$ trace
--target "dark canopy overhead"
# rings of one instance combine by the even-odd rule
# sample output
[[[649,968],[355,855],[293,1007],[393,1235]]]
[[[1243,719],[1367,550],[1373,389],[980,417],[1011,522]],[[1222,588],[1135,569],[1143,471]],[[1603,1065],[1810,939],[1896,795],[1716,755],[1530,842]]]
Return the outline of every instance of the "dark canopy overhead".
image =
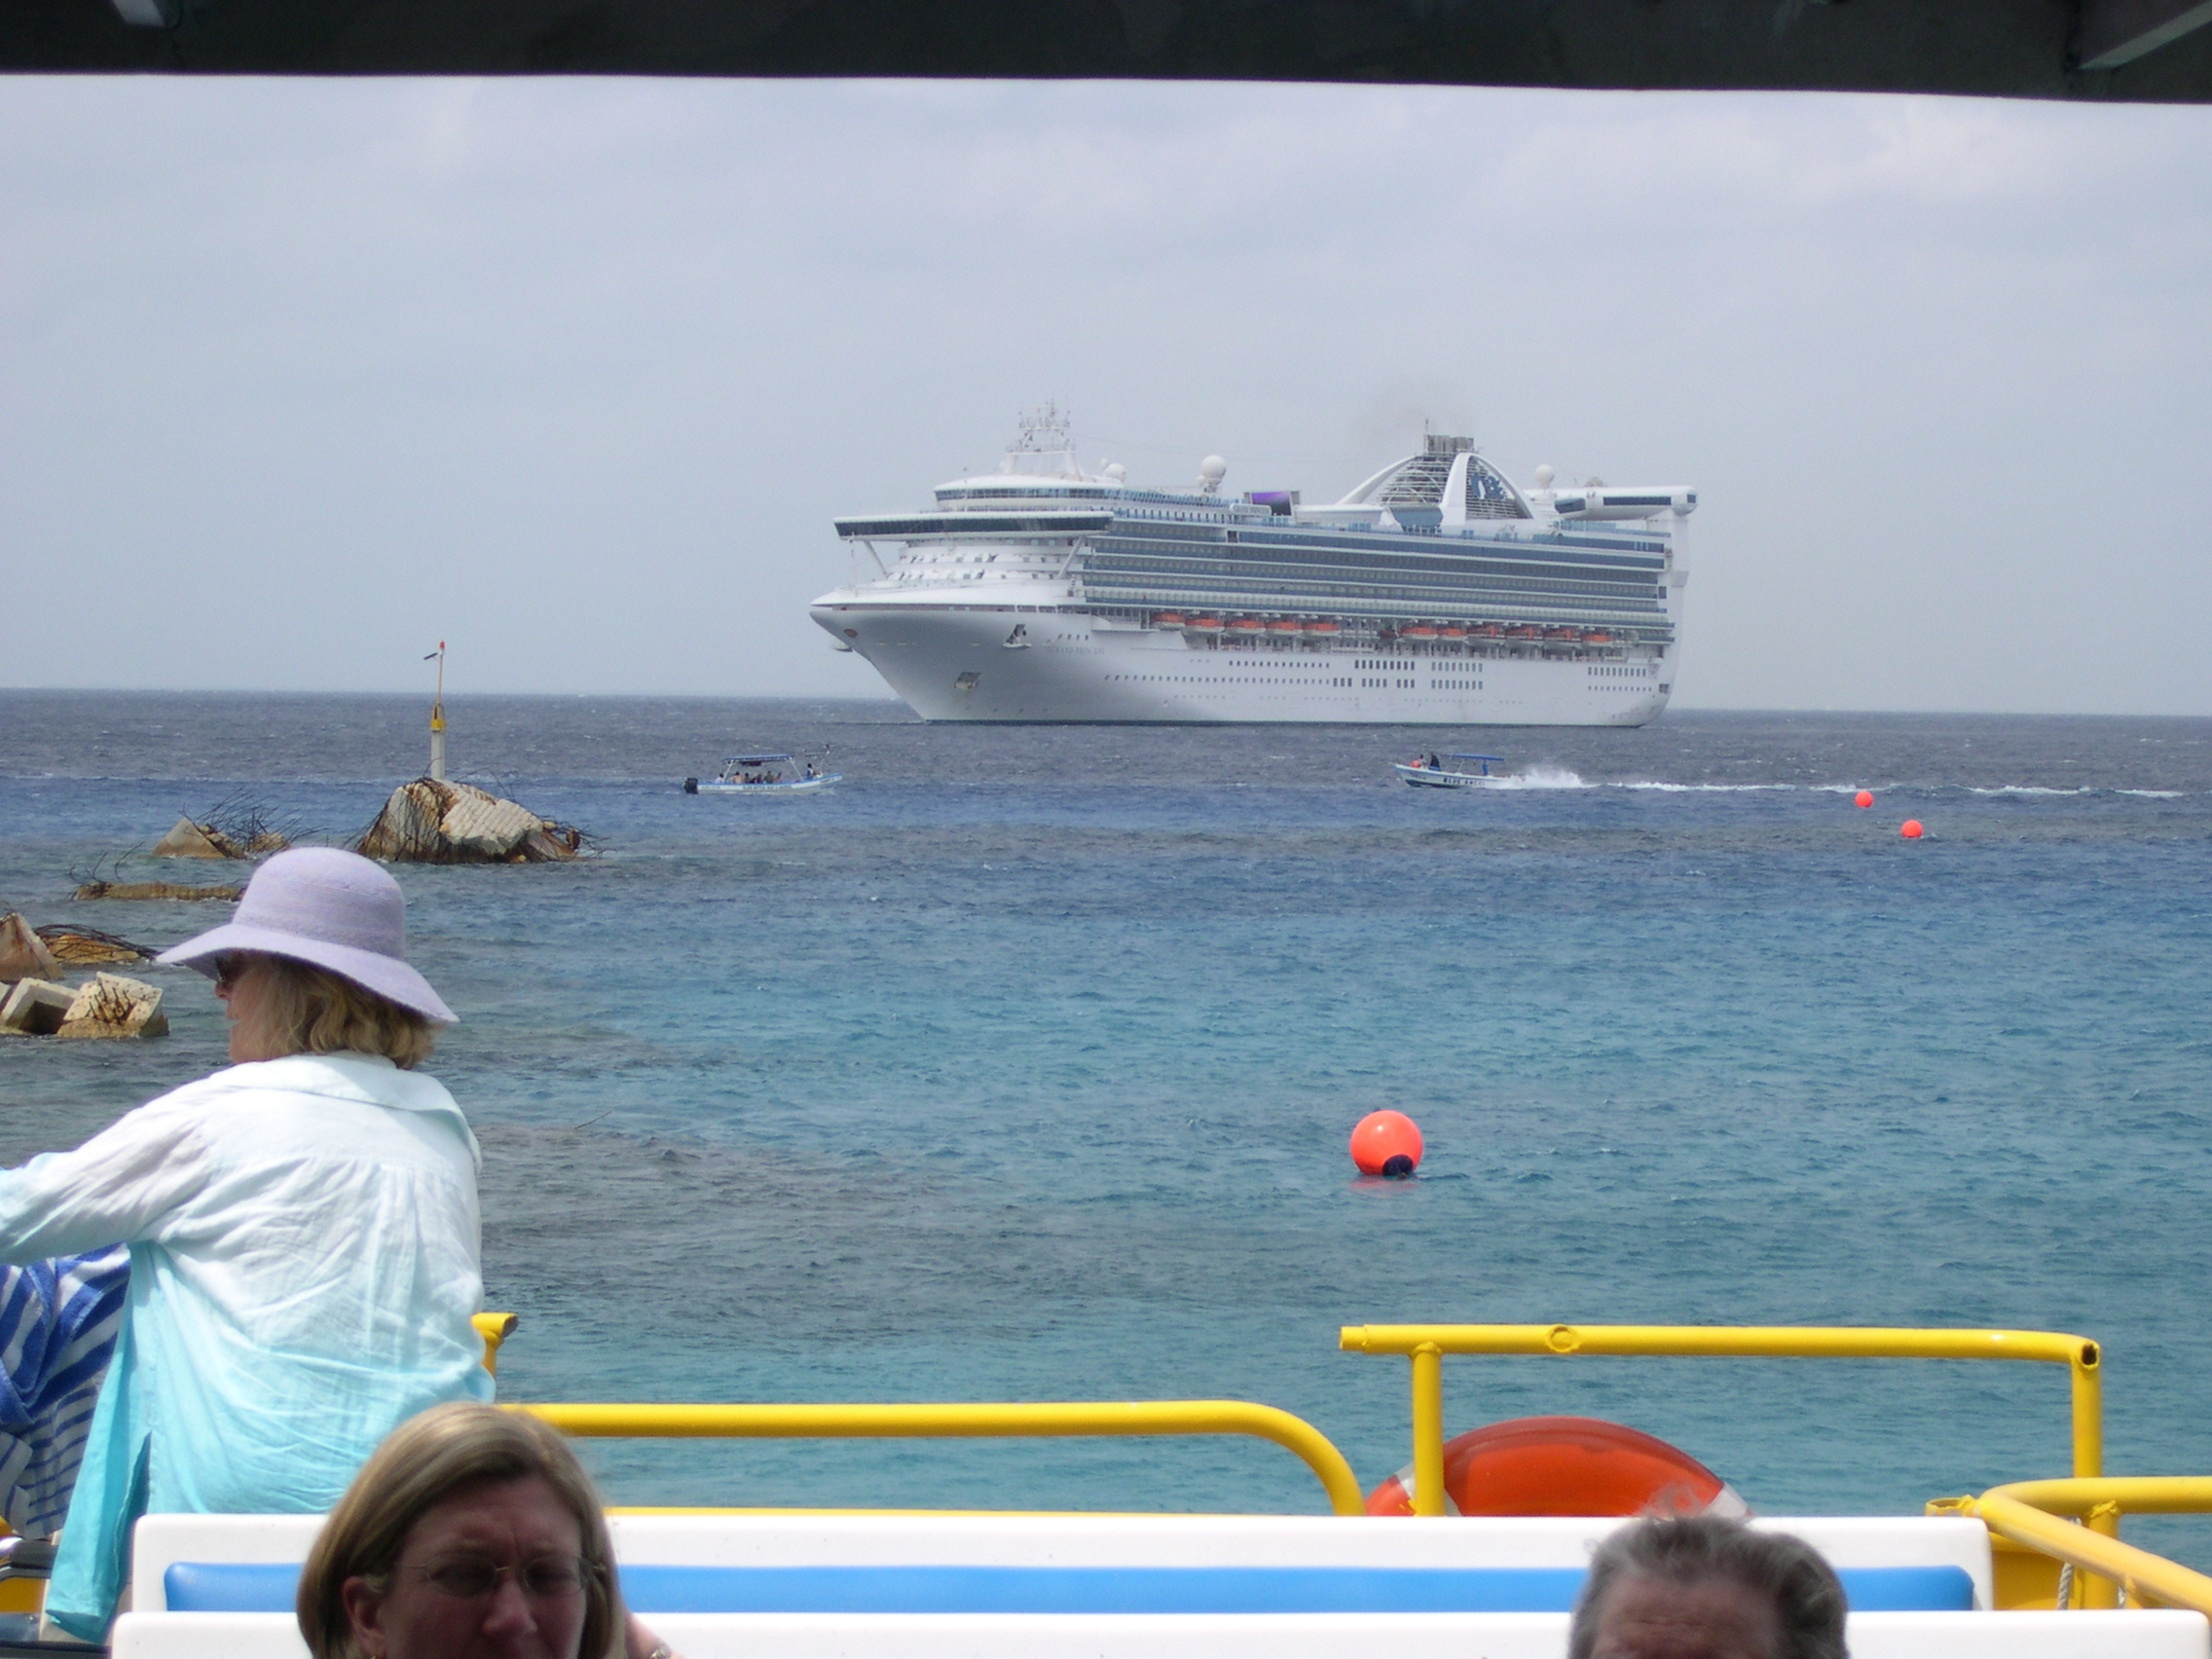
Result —
[[[304,74],[636,74],[727,76],[1124,77],[1419,83],[1609,89],[1861,90],[2125,100],[2207,101],[2212,90],[2211,0],[0,0],[0,66],[7,69]]]

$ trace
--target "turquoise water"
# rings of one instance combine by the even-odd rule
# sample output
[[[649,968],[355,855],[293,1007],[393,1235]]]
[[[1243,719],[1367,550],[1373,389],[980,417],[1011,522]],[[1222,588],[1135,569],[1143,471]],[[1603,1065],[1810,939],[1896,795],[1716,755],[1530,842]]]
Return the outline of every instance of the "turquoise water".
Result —
[[[892,705],[495,699],[451,704],[455,768],[595,832],[605,851],[573,866],[403,870],[416,958],[464,1017],[433,1062],[483,1134],[488,1299],[523,1316],[500,1372],[510,1397],[657,1400],[1256,1397],[1310,1419],[1373,1484],[1407,1460],[1405,1365],[1336,1352],[1340,1324],[1409,1319],[1996,1324],[2075,1330],[2106,1344],[2110,1469],[2212,1470],[2205,1275],[2211,1263],[2212,721],[1675,715],[1644,732],[922,727]],[[1450,1427],[1549,1410],[1615,1417],[1683,1445],[1768,1511],[1882,1511],[2066,1466],[2066,1376],[2038,1366],[1456,1359],[1446,1366]],[[237,790],[329,832],[358,828],[420,760],[422,707],[408,701],[0,693],[0,903],[166,944],[213,920],[191,905],[72,904],[69,875]],[[600,1445],[597,1466],[621,1501],[1316,1510],[1320,1492],[1295,1459],[1260,1443]],[[220,1063],[221,1020],[202,982],[166,972],[174,1035],[144,1047],[0,1044],[0,1160],[72,1142],[137,1102]],[[827,797],[775,803],[682,796],[675,782],[750,744],[823,753],[849,780]],[[1464,794],[1410,791],[1386,779],[1389,759],[1447,745],[1505,754],[1530,787]],[[1382,1105],[1410,1113],[1429,1141],[1417,1181],[1360,1181],[1344,1149],[1352,1123]]]

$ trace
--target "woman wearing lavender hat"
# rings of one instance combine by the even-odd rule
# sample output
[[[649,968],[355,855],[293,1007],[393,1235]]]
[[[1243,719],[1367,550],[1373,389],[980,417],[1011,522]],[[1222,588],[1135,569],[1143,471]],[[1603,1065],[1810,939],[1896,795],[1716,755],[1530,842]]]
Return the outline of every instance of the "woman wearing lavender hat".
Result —
[[[0,1260],[22,1262],[128,1242],[131,1251],[128,1313],[102,1386],[46,1599],[49,1618],[80,1640],[101,1640],[126,1579],[130,1525],[145,1512],[318,1512],[329,1508],[385,1435],[430,1405],[492,1395],[471,1317],[481,1305],[477,1142],[449,1092],[417,1069],[453,1013],[404,958],[403,897],[390,876],[366,859],[332,849],[300,849],[274,856],[255,873],[231,921],[161,956],[210,976],[230,1020],[229,1067],[143,1105],[81,1147],[0,1173]]]

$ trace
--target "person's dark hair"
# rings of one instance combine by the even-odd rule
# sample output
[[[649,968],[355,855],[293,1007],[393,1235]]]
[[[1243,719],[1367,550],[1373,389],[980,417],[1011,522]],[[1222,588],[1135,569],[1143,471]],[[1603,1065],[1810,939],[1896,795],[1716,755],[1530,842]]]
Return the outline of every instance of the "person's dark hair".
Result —
[[[466,1488],[536,1478],[548,1484],[578,1522],[586,1609],[578,1651],[586,1659],[615,1659],[621,1652],[625,1620],[605,1515],[591,1481],[560,1433],[535,1418],[484,1404],[456,1402],[428,1409],[394,1430],[366,1461],[327,1519],[309,1553],[297,1587],[296,1611],[301,1633],[313,1659],[363,1659],[341,1598],[346,1579],[358,1576],[380,1597],[387,1592],[391,1573],[410,1530],[422,1516]]]
[[[1604,1600],[1615,1582],[1626,1574],[1683,1586],[1720,1578],[1743,1586],[1770,1598],[1782,1632],[1782,1646],[1773,1659],[1847,1659],[1845,1637],[1846,1597],[1838,1577],[1815,1548],[1790,1534],[1752,1530],[1737,1520],[1709,1516],[1647,1519],[1617,1530],[1594,1553],[1591,1569],[1575,1607],[1569,1634],[1568,1659],[1590,1659]]]

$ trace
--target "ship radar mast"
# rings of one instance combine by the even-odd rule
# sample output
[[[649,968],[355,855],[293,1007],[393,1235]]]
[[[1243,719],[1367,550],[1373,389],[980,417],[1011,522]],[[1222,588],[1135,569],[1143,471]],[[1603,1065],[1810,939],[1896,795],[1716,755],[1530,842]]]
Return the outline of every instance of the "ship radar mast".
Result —
[[[1088,476],[1077,461],[1069,436],[1071,414],[1050,401],[1023,411],[1018,420],[1016,440],[1002,459],[998,470],[1003,473],[1082,478]]]

